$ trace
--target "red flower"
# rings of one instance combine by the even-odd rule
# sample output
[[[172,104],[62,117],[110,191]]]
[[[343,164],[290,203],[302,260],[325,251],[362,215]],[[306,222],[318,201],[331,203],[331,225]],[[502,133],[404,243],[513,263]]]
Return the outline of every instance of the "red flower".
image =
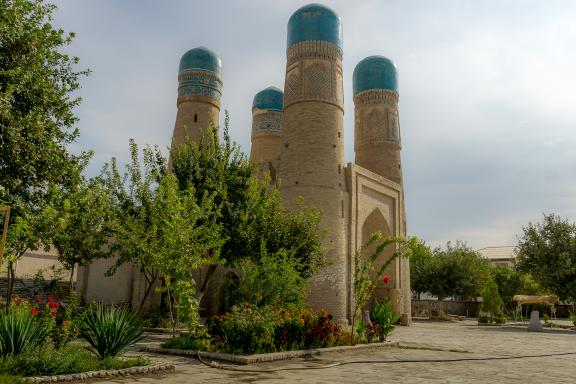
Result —
[[[39,310],[35,308],[32,308],[31,310],[31,314],[34,315],[35,315],[39,314]]]
[[[59,308],[59,303],[57,302],[49,302],[49,308],[54,309],[55,307],[55,309]]]
[[[41,300],[40,297],[36,296],[35,295],[34,301],[36,304],[40,304]]]
[[[49,295],[47,297],[47,302],[49,303],[54,301],[53,296]]]
[[[389,275],[385,275],[384,274],[383,279],[384,284],[388,284],[389,280],[390,282],[390,277]]]

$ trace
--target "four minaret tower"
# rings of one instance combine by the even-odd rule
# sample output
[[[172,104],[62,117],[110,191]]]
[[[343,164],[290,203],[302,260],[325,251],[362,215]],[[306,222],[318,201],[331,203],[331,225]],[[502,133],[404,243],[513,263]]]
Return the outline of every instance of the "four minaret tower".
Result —
[[[257,93],[253,101],[252,145],[250,159],[264,171],[269,171],[273,181],[279,183],[283,198],[288,207],[295,207],[302,196],[306,204],[322,209],[322,227],[326,229],[324,246],[330,265],[311,279],[308,300],[313,307],[326,309],[339,321],[345,323],[350,318],[352,302],[350,294],[353,269],[348,240],[353,234],[349,223],[354,221],[350,199],[350,179],[344,163],[344,113],[342,57],[343,53],[341,20],[335,12],[323,5],[311,4],[298,9],[288,21],[287,57],[284,92],[272,86]],[[355,164],[393,183],[399,194],[397,209],[404,220],[402,173],[400,157],[401,144],[398,111],[397,71],[395,65],[387,58],[380,56],[370,56],[361,61],[354,70],[353,85],[355,112]],[[206,126],[218,124],[222,83],[220,59],[208,49],[201,47],[186,52],[180,61],[178,97],[178,111],[172,140],[178,144],[187,136],[194,140],[201,140]],[[402,232],[397,234],[405,236],[405,225],[398,225]],[[409,283],[407,283],[408,311],[409,318]]]

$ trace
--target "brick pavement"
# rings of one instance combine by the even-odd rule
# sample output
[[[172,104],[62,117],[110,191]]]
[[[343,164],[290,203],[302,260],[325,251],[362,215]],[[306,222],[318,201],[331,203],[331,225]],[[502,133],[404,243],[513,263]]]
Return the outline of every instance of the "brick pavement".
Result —
[[[249,366],[250,369],[262,369],[310,367],[337,362],[347,362],[361,360],[379,360],[390,361],[498,357],[574,352],[574,355],[509,360],[436,363],[399,362],[383,364],[353,364],[324,369],[284,371],[269,373],[244,373],[225,371],[207,367],[193,359],[153,355],[155,360],[172,361],[177,365],[176,373],[160,376],[136,377],[118,379],[107,381],[117,383],[155,383],[160,382],[168,384],[189,383],[372,383],[576,383],[576,332],[564,331],[529,333],[520,328],[479,327],[470,321],[456,323],[432,322],[416,322],[412,327],[398,327],[389,339],[408,345],[409,349],[390,347],[363,351],[326,353],[314,358],[275,362]],[[469,353],[451,352],[447,350],[465,350]],[[444,351],[434,351],[434,347]],[[93,381],[100,384],[106,381]]]

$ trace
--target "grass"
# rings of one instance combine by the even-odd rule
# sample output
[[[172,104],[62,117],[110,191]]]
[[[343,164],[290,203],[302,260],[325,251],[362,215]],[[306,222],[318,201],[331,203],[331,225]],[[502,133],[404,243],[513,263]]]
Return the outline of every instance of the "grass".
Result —
[[[0,375],[29,376],[47,376],[76,373],[99,370],[112,369],[121,369],[136,366],[144,366],[149,364],[148,360],[142,357],[134,358],[107,358],[102,360],[98,359],[95,355],[84,348],[76,345],[68,345],[58,349],[54,349],[50,347],[43,347],[33,350],[25,352],[17,356],[8,356],[0,358]],[[7,383],[20,383],[4,376],[0,376],[0,384]]]
[[[0,384],[27,384],[31,382],[21,377],[14,376],[0,375]]]

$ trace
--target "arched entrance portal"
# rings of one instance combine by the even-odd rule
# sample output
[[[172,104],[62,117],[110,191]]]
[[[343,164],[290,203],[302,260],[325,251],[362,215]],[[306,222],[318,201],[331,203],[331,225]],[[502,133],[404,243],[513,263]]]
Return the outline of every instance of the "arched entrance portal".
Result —
[[[384,238],[393,235],[385,218],[380,209],[376,208],[367,217],[362,226],[362,244],[366,243],[373,233],[377,231],[381,232]],[[397,280],[395,270],[396,270],[394,262],[387,268],[386,273],[390,278],[390,279],[386,285],[380,278],[378,281],[377,285],[368,305],[367,309],[372,310],[375,299],[382,303],[386,298],[390,299],[390,294],[392,289],[395,288]],[[380,269],[384,262],[392,256],[394,252],[394,246],[392,245],[384,250],[375,263],[374,268],[376,271]],[[376,250],[376,245],[374,245],[365,251],[364,258],[372,254]]]

